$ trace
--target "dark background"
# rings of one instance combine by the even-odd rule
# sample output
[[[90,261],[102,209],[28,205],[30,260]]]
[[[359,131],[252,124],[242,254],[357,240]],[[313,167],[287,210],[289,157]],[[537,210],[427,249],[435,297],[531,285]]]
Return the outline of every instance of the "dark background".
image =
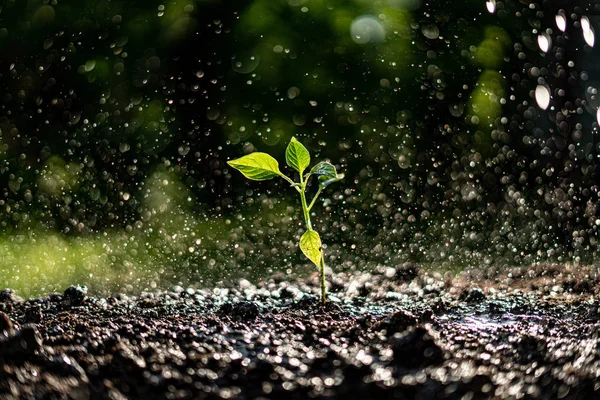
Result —
[[[259,278],[276,271],[306,273],[313,271],[297,250],[301,217],[295,194],[285,182],[248,182],[224,162],[257,149],[272,154],[283,164],[285,146],[293,135],[304,143],[316,159],[328,159],[347,175],[344,181],[328,188],[312,217],[326,244],[327,264],[337,270],[397,264],[408,259],[442,269],[478,268],[541,262],[594,262],[598,248],[598,123],[596,119],[599,58],[596,50],[583,40],[582,17],[597,30],[600,6],[567,1],[472,1],[364,0],[142,1],[4,1],[0,13],[0,263],[0,283],[30,294],[50,291],[74,281],[90,284],[94,290],[135,290],[178,282],[211,284],[240,277]],[[535,101],[536,86],[547,85],[552,98],[545,111]],[[540,51],[538,36],[544,34],[553,42],[547,52]],[[567,31],[557,29],[556,15],[565,15]]]

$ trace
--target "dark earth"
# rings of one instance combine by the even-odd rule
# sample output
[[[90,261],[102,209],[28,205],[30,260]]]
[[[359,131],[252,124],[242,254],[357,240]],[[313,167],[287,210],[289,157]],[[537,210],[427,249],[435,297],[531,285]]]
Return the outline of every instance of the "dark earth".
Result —
[[[303,280],[280,275],[256,286],[244,280],[235,285],[211,290],[176,287],[171,290],[137,296],[88,297],[84,287],[69,287],[64,293],[23,301],[8,289],[0,293],[0,398],[201,399],[289,399],[326,398],[353,399],[485,399],[490,398],[589,399],[600,397],[600,269],[593,267],[542,266],[441,275],[407,264],[394,268],[382,268],[372,273],[329,275],[330,301],[324,306],[319,302],[317,275]]]

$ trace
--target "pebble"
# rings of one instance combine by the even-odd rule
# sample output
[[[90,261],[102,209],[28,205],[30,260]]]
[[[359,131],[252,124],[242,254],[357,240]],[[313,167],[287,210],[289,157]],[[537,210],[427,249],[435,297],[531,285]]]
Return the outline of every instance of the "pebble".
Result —
[[[71,286],[66,289],[64,293],[64,299],[74,306],[78,306],[83,304],[86,298],[88,290],[87,286],[82,286],[76,285],[78,286]]]

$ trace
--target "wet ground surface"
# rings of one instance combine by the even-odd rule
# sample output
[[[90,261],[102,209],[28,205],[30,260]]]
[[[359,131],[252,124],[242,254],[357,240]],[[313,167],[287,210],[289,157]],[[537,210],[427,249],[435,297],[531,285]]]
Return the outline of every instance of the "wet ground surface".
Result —
[[[0,292],[0,398],[126,398],[288,399],[325,398],[362,399],[390,398],[405,399],[561,398],[566,399],[600,399],[600,301],[600,275],[597,268],[546,266],[508,270],[501,273],[487,271],[456,276],[427,273],[409,264],[368,273],[329,276],[331,300],[325,307],[319,304],[317,276],[302,280],[278,276],[256,287],[245,280],[229,288],[202,290],[177,287],[169,291],[132,297],[121,295],[105,298],[88,297],[82,288],[71,287],[62,294],[23,301],[9,291]]]

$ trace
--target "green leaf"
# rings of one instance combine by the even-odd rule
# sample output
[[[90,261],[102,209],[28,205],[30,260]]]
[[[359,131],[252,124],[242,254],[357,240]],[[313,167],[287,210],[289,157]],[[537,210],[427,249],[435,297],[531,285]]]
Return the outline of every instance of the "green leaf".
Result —
[[[339,174],[334,177],[331,177],[323,175],[319,176],[318,180],[319,182],[320,187],[324,189],[325,188],[332,183],[342,180],[344,178],[344,174]]]
[[[310,163],[310,155],[307,149],[298,141],[293,137],[292,138],[286,150],[286,161],[289,166],[297,171],[301,174],[308,167]]]
[[[336,170],[335,166],[328,162],[321,162],[316,165],[310,170],[310,174],[320,175],[318,179],[320,187],[324,189],[326,187],[330,184],[339,181],[344,178],[344,174],[338,174]]]
[[[259,181],[272,179],[272,178],[283,175],[281,174],[277,160],[265,153],[255,152],[237,159],[226,162],[232,167],[240,171],[246,178]]]
[[[331,177],[336,177],[337,175],[336,169],[335,166],[328,162],[327,162],[322,161],[317,164],[310,170],[310,174],[321,175],[323,175]]]
[[[300,240],[300,248],[306,257],[312,261],[316,266],[319,266],[321,261],[322,255],[321,240],[319,235],[316,231],[312,230],[307,230],[302,236]]]

